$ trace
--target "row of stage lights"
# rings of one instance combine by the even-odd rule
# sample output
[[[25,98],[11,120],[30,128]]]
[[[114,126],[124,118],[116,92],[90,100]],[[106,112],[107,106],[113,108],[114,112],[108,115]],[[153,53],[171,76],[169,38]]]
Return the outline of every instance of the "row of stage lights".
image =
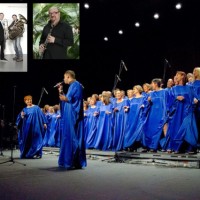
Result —
[[[180,3],[176,3],[175,8],[175,9],[180,10],[182,8],[182,4]],[[154,19],[157,20],[160,18],[160,14],[158,13],[154,13],[153,16]],[[140,22],[138,21],[136,22],[135,23],[135,27],[138,28],[141,26]],[[90,7],[89,3],[85,3],[84,6],[85,9],[89,9]],[[121,28],[118,32],[119,35],[123,35],[123,31]],[[108,37],[105,36],[104,39],[104,41],[108,41],[109,40]]]

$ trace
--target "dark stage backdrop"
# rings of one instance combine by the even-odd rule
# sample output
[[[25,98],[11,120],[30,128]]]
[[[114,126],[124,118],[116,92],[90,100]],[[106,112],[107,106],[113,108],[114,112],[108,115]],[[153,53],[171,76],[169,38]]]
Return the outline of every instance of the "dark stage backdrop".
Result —
[[[187,73],[193,71],[194,66],[200,66],[200,23],[199,0],[182,0],[183,7],[180,11],[174,8],[176,1],[172,0],[93,0],[87,0],[90,5],[90,9],[85,9],[83,5],[84,1],[80,1],[80,59],[76,60],[34,60],[32,53],[32,3],[35,1],[29,1],[28,4],[28,72],[20,73],[0,72],[0,104],[5,106],[7,120],[12,121],[14,112],[14,119],[25,105],[23,102],[24,95],[31,94],[33,97],[33,102],[37,104],[40,97],[42,86],[48,91],[48,95],[44,92],[40,105],[42,107],[46,104],[53,105],[59,103],[58,94],[57,89],[53,88],[56,83],[62,81],[64,72],[69,69],[75,70],[77,78],[83,85],[85,89],[84,98],[94,93],[100,93],[104,90],[112,90],[114,82],[115,74],[118,74],[121,59],[126,63],[128,71],[123,70],[120,76],[121,80],[116,87],[126,90],[133,87],[136,84],[142,84],[145,82],[149,82],[154,78],[158,77],[162,78],[164,70],[164,60],[167,59],[172,67],[167,67],[166,78],[173,77],[177,70],[182,70]],[[160,12],[160,17],[157,21],[152,18],[154,12]],[[133,27],[136,21],[141,21],[141,28]],[[123,29],[124,33],[122,36],[118,34],[118,29]],[[110,39],[107,42],[102,39],[106,36]],[[0,106],[1,111],[0,119],[2,116],[2,109]],[[15,100],[14,97],[14,88],[15,90]],[[73,3],[78,1],[69,1]],[[26,2],[24,1],[15,1],[18,2]],[[14,99],[16,104],[13,105]]]

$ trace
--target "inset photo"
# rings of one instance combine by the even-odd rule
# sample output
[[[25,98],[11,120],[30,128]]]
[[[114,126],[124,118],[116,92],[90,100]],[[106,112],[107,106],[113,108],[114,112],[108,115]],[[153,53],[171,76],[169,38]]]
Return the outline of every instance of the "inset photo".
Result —
[[[27,72],[27,37],[28,33],[27,28],[27,4],[25,3],[0,3],[0,72]]]
[[[80,7],[79,3],[34,3],[33,6],[33,59],[79,59],[80,39]]]

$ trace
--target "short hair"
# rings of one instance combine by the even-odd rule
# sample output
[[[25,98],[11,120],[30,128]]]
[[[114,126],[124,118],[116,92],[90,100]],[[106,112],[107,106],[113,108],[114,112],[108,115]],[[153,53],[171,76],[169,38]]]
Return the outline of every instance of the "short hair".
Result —
[[[14,16],[17,17],[17,15],[15,14],[13,14],[12,17]]]
[[[0,15],[4,15],[4,13],[0,13]]]
[[[33,100],[32,99],[32,96],[30,95],[28,95],[24,97],[24,102],[29,99]]]
[[[48,9],[50,10],[55,9],[59,10],[57,11],[60,12],[59,8],[55,6],[53,6]]]
[[[71,78],[75,79],[75,72],[71,70],[68,70],[64,73],[70,75]]]
[[[160,86],[161,88],[162,83],[162,79],[158,78],[156,78],[152,80],[152,82],[157,84],[159,88]]]

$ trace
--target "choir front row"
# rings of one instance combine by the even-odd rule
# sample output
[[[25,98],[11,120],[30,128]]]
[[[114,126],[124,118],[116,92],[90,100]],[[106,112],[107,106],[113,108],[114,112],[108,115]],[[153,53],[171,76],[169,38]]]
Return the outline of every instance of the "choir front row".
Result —
[[[163,89],[161,79],[156,78],[152,80],[151,85],[144,83],[143,88],[139,85],[136,85],[131,89],[127,91],[127,98],[122,91],[117,88],[114,93],[116,97],[112,97],[111,92],[104,91],[100,96],[100,100],[98,100],[98,95],[93,95],[84,102],[84,115],[85,145],[87,149],[109,150],[113,151],[130,150],[136,151],[141,147],[143,152],[150,151],[155,152],[159,150],[165,151],[169,153],[196,153],[199,147],[200,103],[200,68],[196,67],[193,72],[194,76],[194,81],[187,83],[187,78],[185,73],[181,71],[177,72],[174,78],[174,84],[167,88]],[[62,108],[61,115],[57,105],[53,110],[53,107],[49,107],[48,112],[42,112],[38,106],[32,105],[32,96],[26,96],[24,100],[27,105],[19,115],[17,120],[19,144],[21,154],[20,158],[42,158],[42,146],[51,146],[60,147],[61,134],[62,128]],[[29,133],[32,131],[38,132],[34,136]],[[152,90],[147,90],[151,86]],[[23,126],[23,122],[28,125]],[[25,117],[24,112],[29,118]],[[23,130],[19,128],[24,126]]]

